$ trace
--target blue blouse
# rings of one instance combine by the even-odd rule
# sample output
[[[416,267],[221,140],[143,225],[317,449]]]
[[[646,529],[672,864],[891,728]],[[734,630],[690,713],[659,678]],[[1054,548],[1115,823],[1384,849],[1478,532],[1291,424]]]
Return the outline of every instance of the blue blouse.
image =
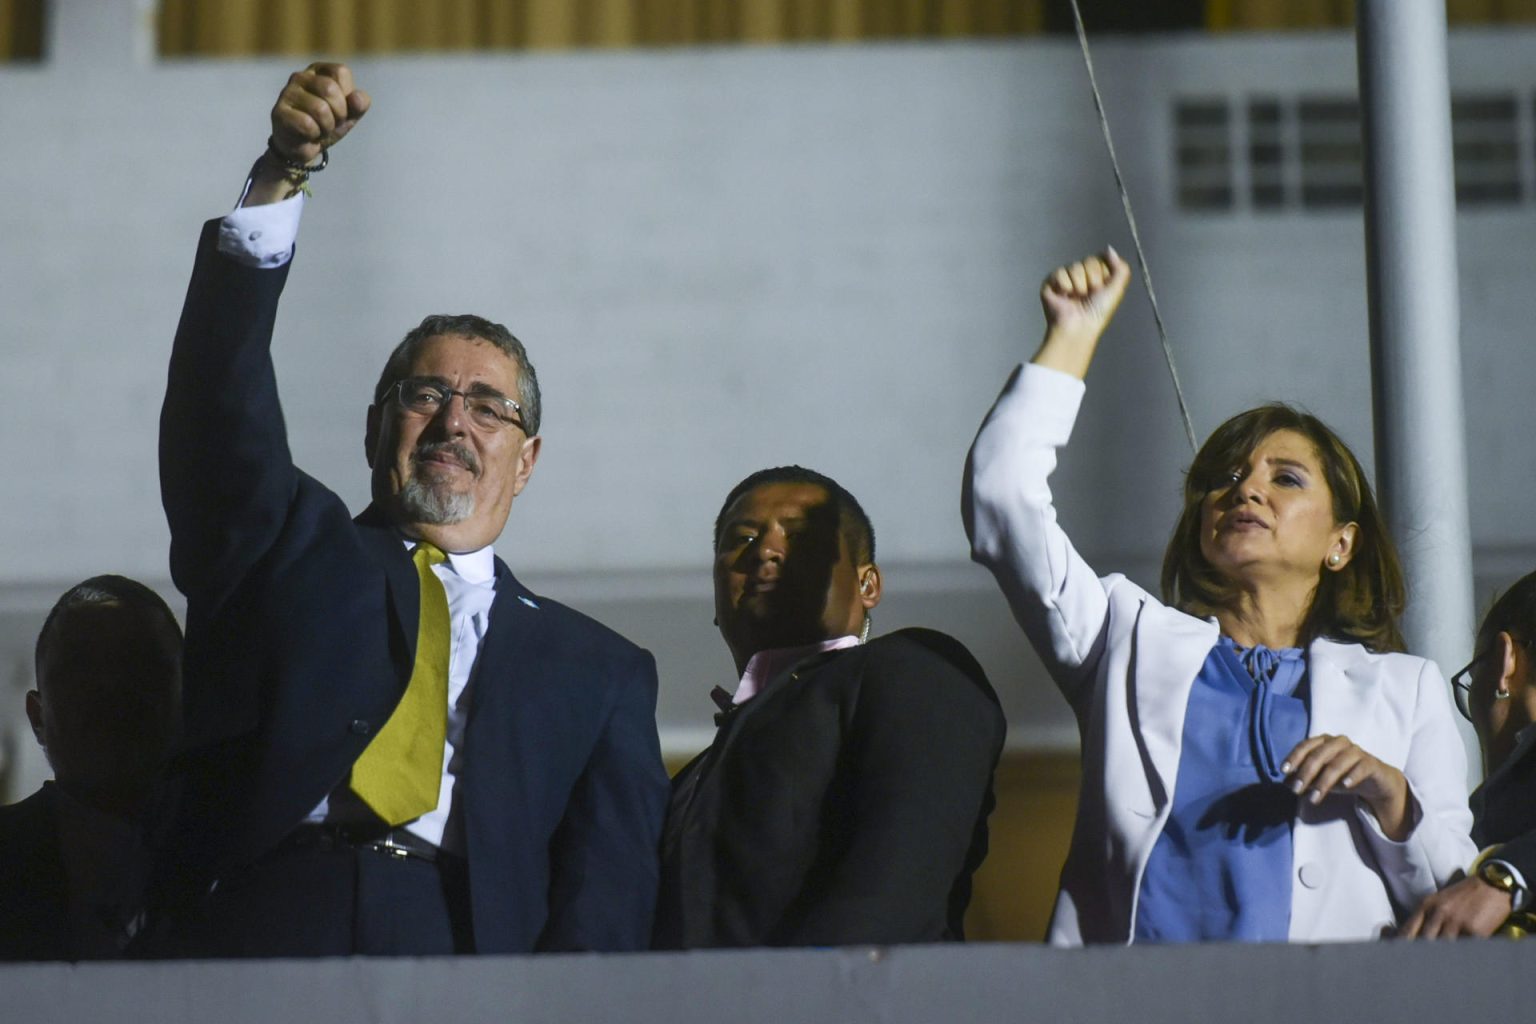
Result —
[[[1280,766],[1288,752],[1308,734],[1305,653],[1300,649],[1239,648],[1223,635],[1210,653],[1190,691],[1170,817],[1154,846],[1140,884],[1133,940],[1147,942],[1236,941],[1286,941],[1290,922],[1293,822],[1297,798],[1285,784]]]

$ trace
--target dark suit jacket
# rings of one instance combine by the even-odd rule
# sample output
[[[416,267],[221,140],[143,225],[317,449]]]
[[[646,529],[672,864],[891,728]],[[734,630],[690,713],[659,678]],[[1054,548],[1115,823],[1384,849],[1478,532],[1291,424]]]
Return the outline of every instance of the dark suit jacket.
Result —
[[[1472,793],[1471,804],[1474,816],[1473,838],[1479,847],[1502,844],[1496,858],[1509,862],[1520,872],[1528,885],[1536,885],[1536,728],[1531,728],[1507,759]]]
[[[0,807],[0,960],[49,960],[73,958],[65,873],[58,838],[54,784],[46,782],[40,790],[16,804]]]
[[[417,631],[418,583],[402,538],[372,509],[354,520],[338,496],[292,465],[269,350],[273,321],[288,269],[249,269],[217,253],[217,221],[206,224],[171,360],[160,442],[162,497],[172,533],[172,577],[188,599],[184,677],[185,735],[180,809],[169,864],[185,890],[269,851],[338,783],[398,702],[411,673]],[[649,936],[657,870],[656,848],[666,791],[654,720],[656,677],[651,655],[588,618],[529,592],[499,559],[490,626],[476,663],[454,813],[463,813],[476,951],[643,948]]]
[[[727,713],[711,746],[676,775],[663,844],[663,880],[657,915],[656,945],[660,948],[773,945],[887,944],[961,939],[972,874],[987,853],[986,818],[993,806],[992,777],[1006,730],[1003,715],[981,668],[958,641],[930,630],[907,629],[857,647],[810,657],[770,682],[761,693]]]

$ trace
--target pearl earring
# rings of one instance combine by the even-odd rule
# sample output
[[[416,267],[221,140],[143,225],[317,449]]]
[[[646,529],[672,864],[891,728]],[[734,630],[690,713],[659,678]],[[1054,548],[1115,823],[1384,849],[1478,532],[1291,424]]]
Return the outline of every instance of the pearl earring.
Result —
[[[1330,567],[1337,567],[1340,562],[1340,557],[1337,553],[1330,555],[1327,560]]]

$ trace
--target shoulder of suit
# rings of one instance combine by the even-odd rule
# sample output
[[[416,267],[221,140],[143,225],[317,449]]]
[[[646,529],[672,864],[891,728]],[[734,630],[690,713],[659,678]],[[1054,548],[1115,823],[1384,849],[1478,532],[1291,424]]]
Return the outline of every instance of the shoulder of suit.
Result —
[[[897,649],[908,650],[918,647],[930,650],[962,652],[969,657],[969,652],[959,640],[943,632],[925,627],[906,627],[871,639],[863,646],[866,651],[882,652],[888,649]]]
[[[55,829],[51,784],[45,783],[44,787],[19,801],[0,807],[0,850],[14,851],[26,846],[53,845]]]
[[[907,627],[873,639],[862,647],[867,658],[877,661],[889,660],[904,663],[946,664],[990,693],[991,687],[984,670],[974,656],[961,641],[940,631],[921,627]]]
[[[591,648],[598,656],[632,658],[645,653],[643,648],[616,631],[586,614],[560,602],[532,592],[514,580],[514,598],[530,609],[538,613],[549,626],[567,634],[580,637],[580,643]]]

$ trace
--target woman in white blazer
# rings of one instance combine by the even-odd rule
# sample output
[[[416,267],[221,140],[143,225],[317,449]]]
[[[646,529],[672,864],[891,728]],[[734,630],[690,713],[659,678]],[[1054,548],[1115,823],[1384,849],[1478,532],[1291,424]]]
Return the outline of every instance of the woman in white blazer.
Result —
[[[1402,573],[1358,461],[1325,425],[1288,407],[1271,406],[1239,415],[1220,427],[1197,455],[1186,480],[1184,510],[1165,557],[1161,601],[1119,574],[1098,577],[1057,525],[1048,479],[1075,420],[1092,354],[1131,278],[1128,266],[1111,251],[1054,272],[1041,290],[1048,328],[1040,350],[1010,380],[981,427],[968,459],[963,508],[974,559],[992,570],[1029,639],[1076,714],[1081,732],[1083,773],[1076,825],[1048,938],[1054,943],[1207,940],[1368,940],[1391,930],[1473,858],[1463,748],[1454,724],[1447,686],[1434,663],[1401,653]]]

